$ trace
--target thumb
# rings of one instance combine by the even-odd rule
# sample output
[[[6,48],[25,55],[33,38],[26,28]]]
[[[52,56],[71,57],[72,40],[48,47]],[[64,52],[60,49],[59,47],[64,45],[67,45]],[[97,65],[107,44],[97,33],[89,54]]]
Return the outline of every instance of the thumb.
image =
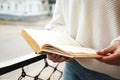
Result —
[[[110,45],[109,47],[108,45],[108,47],[101,50],[97,51],[97,54],[102,55],[107,55],[108,53],[112,53],[113,52],[115,48],[114,47]]]

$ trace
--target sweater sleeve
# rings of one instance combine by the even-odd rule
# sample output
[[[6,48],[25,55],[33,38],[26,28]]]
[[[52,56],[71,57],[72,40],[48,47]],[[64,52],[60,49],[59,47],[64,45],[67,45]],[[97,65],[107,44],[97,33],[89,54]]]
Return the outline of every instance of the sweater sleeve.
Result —
[[[56,0],[55,8],[52,19],[51,20],[45,27],[45,29],[49,30],[53,29],[55,29],[53,30],[58,29],[56,30],[61,29],[65,28],[64,17],[63,18],[62,5],[62,0]]]
[[[112,40],[111,44],[115,41],[120,40],[120,36],[118,36],[118,37]]]

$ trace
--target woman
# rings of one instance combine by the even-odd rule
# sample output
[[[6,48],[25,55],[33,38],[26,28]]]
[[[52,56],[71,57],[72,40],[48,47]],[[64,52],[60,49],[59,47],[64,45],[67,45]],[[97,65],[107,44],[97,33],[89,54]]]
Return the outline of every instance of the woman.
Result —
[[[96,52],[100,55],[103,55],[103,58],[98,60],[94,59],[75,59],[69,60],[71,59],[62,56],[51,54],[52,55],[48,55],[48,58],[55,62],[58,62],[69,61],[65,63],[64,73],[63,76],[63,80],[116,80],[120,79],[120,36],[120,0],[57,0],[56,2],[56,6],[55,11],[53,15],[53,17],[51,21],[46,27],[48,29],[53,29],[57,27],[58,29],[63,27],[67,32],[73,38],[81,44],[82,46],[92,48],[100,51]]]

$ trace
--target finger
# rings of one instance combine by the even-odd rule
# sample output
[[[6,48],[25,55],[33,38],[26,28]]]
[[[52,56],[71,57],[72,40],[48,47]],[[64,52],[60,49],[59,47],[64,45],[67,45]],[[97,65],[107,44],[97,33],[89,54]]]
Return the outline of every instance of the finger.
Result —
[[[64,61],[69,62],[67,61],[71,60],[71,58],[65,57],[61,57],[59,60],[59,62],[63,62]]]
[[[51,60],[52,59],[55,57],[55,54],[47,54],[47,58]]]
[[[70,59],[70,58],[62,56],[60,56],[60,57],[54,60],[54,62],[60,62],[69,61]]]
[[[49,54],[47,55],[48,59],[52,60],[54,62],[58,62],[59,61],[59,57],[61,57],[55,54]]]
[[[52,60],[54,62],[59,62],[68,61],[71,60],[67,57],[62,56],[54,54],[48,54],[48,59]]]
[[[65,61],[67,62],[71,60],[72,58],[67,57]]]
[[[66,60],[66,58],[62,57],[59,59],[59,62],[62,62]]]
[[[118,65],[118,60],[120,60],[119,58],[120,56],[118,53],[118,51],[116,52],[115,53],[108,56],[106,56],[101,59],[99,59],[99,61],[109,64],[116,64],[117,63]]]
[[[97,59],[100,61],[108,64],[115,65],[119,65],[120,67],[120,50],[116,50],[114,53],[107,56],[102,57],[102,59]]]
[[[111,54],[108,56],[103,57],[103,60],[108,61],[110,61],[115,60],[120,58],[120,56],[119,51],[116,51],[112,54]]]
[[[103,55],[108,55],[106,54],[111,53],[116,49],[112,46],[110,46],[106,48],[96,52],[98,53],[96,54]]]

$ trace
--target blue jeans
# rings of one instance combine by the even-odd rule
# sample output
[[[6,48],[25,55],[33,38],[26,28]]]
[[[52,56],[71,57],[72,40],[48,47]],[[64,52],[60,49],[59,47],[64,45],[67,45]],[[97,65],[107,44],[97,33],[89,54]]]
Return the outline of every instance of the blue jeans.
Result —
[[[87,69],[81,66],[76,60],[72,59],[71,61],[65,63],[65,65],[63,75],[63,80],[117,80],[119,79],[115,79],[107,75],[93,71]]]

